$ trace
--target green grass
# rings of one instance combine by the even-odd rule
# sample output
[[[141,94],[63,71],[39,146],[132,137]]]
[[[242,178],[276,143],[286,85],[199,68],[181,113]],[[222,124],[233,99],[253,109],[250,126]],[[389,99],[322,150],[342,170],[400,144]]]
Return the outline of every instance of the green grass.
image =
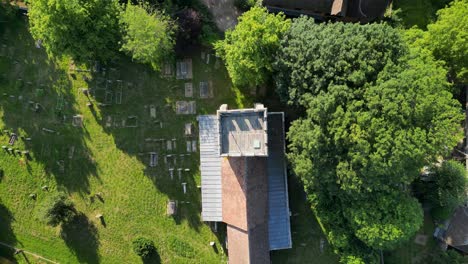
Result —
[[[188,194],[184,195],[176,173],[174,181],[170,180],[168,170],[164,165],[163,156],[167,152],[155,144],[145,142],[145,138],[177,139],[177,150],[171,153],[185,153],[184,123],[189,122],[196,124],[195,115],[181,116],[174,114],[176,100],[185,100],[183,92],[183,81],[162,78],[145,66],[136,64],[123,57],[115,61],[104,74],[85,72],[69,72],[69,58],[58,61],[48,59],[43,49],[36,49],[24,21],[11,21],[1,24],[0,31],[0,129],[13,131],[22,136],[31,138],[30,143],[19,139],[14,147],[20,150],[30,150],[31,160],[26,162],[20,155],[11,155],[4,151],[0,151],[0,167],[5,172],[0,181],[0,241],[8,243],[62,263],[138,263],[142,261],[132,252],[131,243],[135,237],[144,236],[154,241],[162,263],[219,263],[226,260],[225,252],[215,252],[209,245],[210,241],[224,242],[222,233],[218,238],[200,218],[200,196],[197,186],[200,181],[198,153],[185,157],[183,167],[179,158],[177,167],[190,168],[182,180],[188,183]],[[213,64],[207,65],[200,62],[200,50],[192,50],[182,55],[192,57],[194,61],[194,87],[198,87],[199,80],[213,80],[215,99],[197,99],[197,113],[214,113],[221,103],[227,103],[234,108],[239,103],[251,106],[251,98],[241,96],[238,91],[233,91],[224,68],[215,71]],[[46,225],[35,217],[38,205],[44,198],[59,190],[68,193],[79,211],[79,217],[73,222],[62,227],[53,228]],[[123,80],[124,87],[122,104],[102,107],[96,104],[104,99],[98,94],[91,98],[95,108],[89,109],[86,105],[88,99],[80,92],[80,88],[94,88],[103,86],[98,82],[108,79],[114,81],[118,79]],[[121,124],[122,120],[133,115],[138,117],[138,128],[106,127],[106,120],[110,115],[115,125]],[[179,200],[178,216],[173,219],[166,216],[166,204],[169,199]],[[148,168],[148,151],[160,152],[159,165],[155,168]],[[151,103],[157,107],[157,118],[163,122],[163,129],[151,121],[148,107]],[[184,249],[174,248],[170,241],[184,241],[196,254],[184,254]],[[84,118],[83,128],[72,126],[71,117],[80,113]],[[35,113],[27,101],[39,102],[42,109],[40,113]],[[9,136],[1,132],[0,145],[7,145]],[[63,97],[63,109],[59,115],[55,109]],[[0,246],[0,256],[12,253]],[[105,225],[94,216],[103,213]],[[42,128],[54,130],[59,134],[45,133]],[[37,201],[29,198],[30,193],[37,193]],[[101,193],[104,200],[95,199],[95,193]],[[20,255],[16,260],[26,264],[26,259]],[[69,158],[70,148],[74,148],[73,158]],[[46,185],[50,188],[48,192],[40,188]],[[29,261],[40,262],[29,256]],[[23,78],[23,85],[16,80]],[[198,88],[193,91],[197,98]],[[44,94],[36,91],[43,88]]]
[[[291,221],[291,225],[293,248],[288,250],[272,251],[272,259],[273,263],[295,263],[299,264],[303,263],[326,264],[333,264],[338,263],[338,257],[333,253],[331,248],[326,242],[326,238],[312,212],[309,203],[306,201],[302,186],[295,177],[290,176],[289,183],[289,191],[290,209],[292,214]],[[320,241],[322,238],[325,242],[323,252],[320,248]]]

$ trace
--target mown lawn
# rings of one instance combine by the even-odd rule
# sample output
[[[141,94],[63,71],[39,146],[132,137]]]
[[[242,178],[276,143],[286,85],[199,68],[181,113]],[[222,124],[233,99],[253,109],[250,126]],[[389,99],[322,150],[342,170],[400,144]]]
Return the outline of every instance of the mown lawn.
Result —
[[[37,50],[23,20],[4,22],[0,25],[0,131],[0,145],[8,146],[8,130],[21,136],[14,145],[15,150],[30,150],[30,161],[22,155],[0,150],[0,168],[5,172],[0,181],[0,241],[25,249],[61,263],[138,263],[142,261],[131,251],[131,241],[138,236],[144,236],[153,240],[156,246],[160,260],[164,263],[221,263],[227,258],[219,245],[224,242],[223,235],[218,233],[219,239],[200,218],[200,195],[197,187],[200,181],[197,152],[186,152],[185,122],[196,124],[196,115],[175,115],[176,100],[184,100],[184,81],[162,78],[147,67],[135,64],[124,57],[118,59],[101,72],[79,72],[70,70],[70,60],[65,58],[58,61],[48,59],[43,49]],[[250,105],[239,91],[233,91],[224,68],[215,69],[213,55],[208,65],[201,61],[200,50],[194,48],[179,56],[190,56],[194,62],[194,99],[197,104],[197,113],[213,113],[222,102],[234,107],[243,104]],[[59,190],[69,193],[79,212],[79,218],[61,228],[48,227],[36,217],[38,204],[46,197]],[[99,102],[106,100],[99,91],[88,99],[80,89],[104,88],[109,79],[108,90],[114,96],[110,106],[98,106]],[[199,99],[198,84],[201,80],[213,81],[215,98],[211,99]],[[173,181],[169,176],[168,165],[164,164],[164,154],[178,154]],[[177,218],[166,217],[166,204],[169,199],[178,200],[179,210]],[[147,142],[147,138],[176,140],[176,149],[169,151],[158,142]],[[155,168],[148,168],[149,150],[159,153],[158,164]],[[72,126],[72,116],[83,115],[83,127]],[[137,116],[139,127],[124,127],[122,122],[126,119],[126,125],[133,121],[128,116]],[[117,80],[122,80],[122,104],[116,104],[119,91]],[[149,105],[155,105],[157,117],[151,119]],[[216,253],[208,244],[216,240],[219,249]],[[182,182],[187,182],[187,194],[183,195]],[[98,213],[104,216],[104,224],[95,218]],[[0,255],[12,253],[0,246]],[[178,178],[177,168],[183,168],[182,179]],[[26,259],[20,254],[16,261],[27,263]],[[86,104],[90,99],[94,106],[91,110]],[[30,198],[31,193],[38,195],[36,200]],[[36,103],[39,103],[39,113],[35,112]],[[45,132],[43,128],[55,131],[55,133]],[[28,256],[29,261],[40,262]],[[96,199],[98,192],[103,199]],[[49,191],[41,190],[48,185]],[[189,140],[198,140],[196,135]],[[179,154],[186,154],[182,160]]]

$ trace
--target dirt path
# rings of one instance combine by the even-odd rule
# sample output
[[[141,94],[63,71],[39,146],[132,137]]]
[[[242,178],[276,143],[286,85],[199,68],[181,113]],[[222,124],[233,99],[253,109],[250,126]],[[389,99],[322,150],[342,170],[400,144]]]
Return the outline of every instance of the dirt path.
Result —
[[[2,242],[0,242],[0,245],[7,247],[16,251],[21,250],[22,255],[23,254],[27,254],[32,256],[38,259],[43,260],[49,263],[59,264],[58,262],[51,260],[36,254],[28,251],[13,247],[13,246],[6,244]]]
[[[237,23],[237,17],[241,14],[234,5],[234,0],[203,0],[203,2],[208,8],[212,13],[216,23],[219,29],[223,31],[223,32],[230,28],[234,27]]]

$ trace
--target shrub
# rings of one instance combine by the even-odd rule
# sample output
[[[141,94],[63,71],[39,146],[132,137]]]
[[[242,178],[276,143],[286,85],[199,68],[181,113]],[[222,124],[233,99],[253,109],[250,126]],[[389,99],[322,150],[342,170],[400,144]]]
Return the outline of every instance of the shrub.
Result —
[[[156,249],[155,248],[153,241],[143,237],[138,237],[132,242],[133,246],[133,251],[139,256],[143,258],[144,258],[148,257],[154,253]]]
[[[40,204],[39,211],[39,218],[45,221],[49,225],[56,227],[62,223],[70,221],[76,215],[76,211],[72,202],[68,199],[66,195],[62,193],[59,193],[48,197]]]

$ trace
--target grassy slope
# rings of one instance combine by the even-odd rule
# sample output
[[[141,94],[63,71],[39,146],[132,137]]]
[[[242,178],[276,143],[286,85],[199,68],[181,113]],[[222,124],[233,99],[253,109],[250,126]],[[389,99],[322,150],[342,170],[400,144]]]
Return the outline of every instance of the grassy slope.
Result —
[[[186,158],[183,167],[191,170],[183,179],[188,185],[188,196],[183,195],[181,184],[177,177],[171,182],[167,169],[162,165],[154,169],[146,169],[148,155],[138,155],[156,149],[161,155],[158,162],[163,163],[162,151],[159,146],[145,144],[145,137],[172,139],[176,137],[178,148],[174,153],[185,153],[184,123],[195,122],[195,116],[177,116],[174,112],[175,101],[183,98],[183,82],[161,79],[148,68],[123,60],[115,63],[114,70],[108,70],[106,76],[77,73],[74,77],[68,74],[68,62],[57,63],[48,60],[43,50],[34,48],[32,40],[23,23],[14,25],[10,22],[7,27],[1,27],[0,36],[6,36],[0,43],[8,46],[1,53],[11,58],[0,57],[0,69],[1,75],[0,91],[8,95],[23,96],[22,101],[14,100],[2,95],[0,99],[0,128],[14,131],[33,140],[29,144],[19,140],[15,147],[19,149],[30,149],[33,161],[21,165],[19,157],[0,152],[0,167],[6,172],[0,183],[0,201],[5,207],[0,208],[1,225],[0,240],[64,263],[136,263],[141,261],[131,251],[130,245],[133,238],[142,235],[154,240],[162,261],[173,263],[218,263],[225,258],[223,251],[216,255],[209,245],[209,241],[218,241],[208,227],[201,222],[199,214],[200,196],[196,187],[199,182],[198,157],[195,153]],[[49,193],[41,190],[44,185],[49,186],[51,192],[63,190],[69,193],[82,215],[79,223],[73,223],[65,227],[62,234],[59,228],[50,228],[35,218],[36,206]],[[212,75],[214,79],[216,99],[197,99],[198,111],[204,113],[212,112],[223,102],[236,107],[236,97],[224,71],[213,72],[213,61],[207,66],[198,61],[200,53],[196,51],[194,72],[195,82]],[[100,86],[94,81],[99,78],[114,80],[119,79],[133,83],[133,88],[124,88],[123,105],[116,105],[92,111],[86,107],[87,98],[79,92],[79,88]],[[125,118],[131,114],[139,117],[139,128],[110,128],[105,126],[107,116],[112,116],[113,120]],[[169,245],[175,239],[188,242],[196,251],[196,260],[179,256],[177,250]],[[180,205],[179,217],[175,219],[165,217],[166,203],[169,198],[191,203]],[[149,110],[143,106],[151,104],[157,105],[159,119],[163,121],[164,129],[158,128],[150,121]],[[71,117],[75,114],[84,115],[84,128],[71,127]],[[54,113],[59,96],[65,97],[63,109],[64,121]],[[28,107],[28,100],[39,102],[44,108],[38,115]],[[101,192],[105,201],[91,201],[90,195]],[[21,89],[15,88],[16,78],[23,78],[26,83]],[[43,127],[59,131],[60,135],[46,133],[41,131]],[[94,217],[102,212],[106,223],[105,227]],[[8,136],[3,133],[0,137],[1,146],[7,144]],[[75,150],[72,160],[67,157],[72,145]],[[59,170],[59,160],[64,160],[64,174]],[[38,87],[44,88],[44,95],[35,94]],[[37,202],[28,197],[32,193],[37,193]],[[18,257],[19,262],[25,262],[24,258]]]

